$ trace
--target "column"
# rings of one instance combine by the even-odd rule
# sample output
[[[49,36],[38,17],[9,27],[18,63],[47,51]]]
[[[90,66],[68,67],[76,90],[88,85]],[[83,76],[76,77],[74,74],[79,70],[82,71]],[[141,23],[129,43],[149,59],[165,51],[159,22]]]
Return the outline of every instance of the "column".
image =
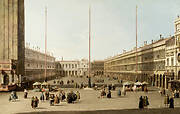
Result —
[[[5,19],[4,16],[5,18],[4,9],[5,11],[4,4],[5,1],[4,0],[0,0],[0,18],[1,16],[0,21],[0,27],[1,25],[0,30],[0,47],[1,45],[0,52],[0,59],[3,60],[4,58],[4,51],[5,49],[4,48],[5,40],[4,37],[5,39],[4,34],[4,28],[5,24],[4,26],[5,22],[4,24]]]
[[[5,83],[3,82],[4,78],[2,77],[4,77],[0,72],[0,84],[1,84]]]
[[[165,74],[165,89],[167,89],[167,76]]]

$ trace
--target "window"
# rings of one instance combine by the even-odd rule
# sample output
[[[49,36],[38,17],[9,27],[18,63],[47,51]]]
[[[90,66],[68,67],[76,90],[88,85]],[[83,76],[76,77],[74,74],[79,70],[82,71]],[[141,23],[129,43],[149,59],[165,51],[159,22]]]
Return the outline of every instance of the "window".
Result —
[[[174,66],[174,58],[172,56],[171,61],[171,66]]]
[[[167,66],[169,66],[169,58],[167,58]]]

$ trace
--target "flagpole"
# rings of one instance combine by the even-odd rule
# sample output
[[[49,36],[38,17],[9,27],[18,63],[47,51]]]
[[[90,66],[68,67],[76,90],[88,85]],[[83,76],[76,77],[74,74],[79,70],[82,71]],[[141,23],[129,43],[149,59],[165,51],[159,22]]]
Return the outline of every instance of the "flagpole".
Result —
[[[47,81],[47,7],[45,7],[45,81]]]
[[[138,60],[137,47],[137,4],[136,7],[136,81],[137,79],[138,67]]]
[[[91,89],[91,80],[90,71],[91,73],[90,69],[91,59],[90,61],[91,57],[91,7],[89,5],[89,77],[88,75],[89,81],[88,80],[89,84],[88,85]]]

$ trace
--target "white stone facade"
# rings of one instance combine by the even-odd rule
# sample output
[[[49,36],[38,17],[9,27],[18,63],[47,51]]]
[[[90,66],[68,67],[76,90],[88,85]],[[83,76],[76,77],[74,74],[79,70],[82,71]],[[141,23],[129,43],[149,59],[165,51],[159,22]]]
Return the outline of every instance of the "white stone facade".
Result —
[[[64,61],[64,60],[56,62],[56,69],[59,75],[62,76],[83,76],[87,75],[88,67],[88,60],[82,59],[83,60],[78,61],[80,60],[76,60],[72,61],[73,60],[68,61]]]

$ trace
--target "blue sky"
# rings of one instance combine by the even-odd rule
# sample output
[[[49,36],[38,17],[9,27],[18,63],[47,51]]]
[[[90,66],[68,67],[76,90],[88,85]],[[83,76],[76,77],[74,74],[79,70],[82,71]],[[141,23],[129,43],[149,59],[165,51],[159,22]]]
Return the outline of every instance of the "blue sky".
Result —
[[[122,53],[123,49],[127,50],[131,50],[135,45],[135,21],[136,23],[135,16],[136,4],[138,7],[138,46],[142,46],[144,41],[148,41],[149,44],[153,38],[153,40],[158,40],[161,33],[163,37],[167,37],[174,34],[174,21],[180,13],[180,0],[25,0],[25,41],[30,43],[30,47],[36,46],[40,47],[40,50],[43,51],[44,49],[45,36],[44,38],[45,30],[45,6],[49,7],[48,8],[48,43],[47,47],[50,52],[53,52],[53,54],[58,60],[62,57],[66,60],[88,58],[88,12],[89,6],[91,3],[92,21],[91,27],[92,31],[92,46],[92,60],[99,60]]]

